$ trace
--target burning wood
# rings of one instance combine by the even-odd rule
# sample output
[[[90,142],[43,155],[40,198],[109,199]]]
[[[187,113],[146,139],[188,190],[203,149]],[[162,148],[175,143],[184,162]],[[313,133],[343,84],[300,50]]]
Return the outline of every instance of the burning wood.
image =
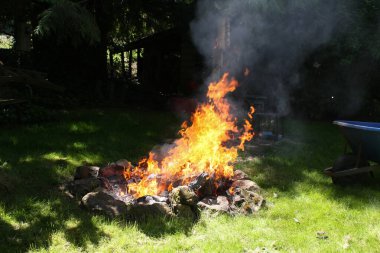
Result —
[[[263,198],[258,196],[259,187],[242,172],[233,170],[233,165],[238,155],[238,150],[244,150],[244,143],[251,140],[253,136],[252,125],[247,119],[242,130],[237,127],[236,120],[230,113],[230,105],[225,96],[236,89],[239,82],[225,74],[219,82],[211,83],[207,92],[208,102],[199,105],[192,117],[190,122],[184,122],[179,133],[181,137],[173,142],[170,149],[158,153],[152,152],[135,166],[126,160],[120,160],[97,170],[99,174],[92,171],[97,167],[79,167],[75,176],[76,182],[90,177],[102,180],[103,186],[100,190],[131,207],[126,209],[133,213],[134,211],[168,215],[179,215],[191,212],[196,213],[197,207],[233,213],[237,210],[244,210],[244,212],[255,211],[263,204]],[[89,193],[84,198],[92,200],[96,194]],[[94,210],[93,205],[88,205],[89,201],[81,201],[86,206]],[[91,192],[95,189],[79,187],[83,191]],[[254,109],[252,107],[247,117],[251,120]]]
[[[240,145],[227,147],[225,144],[233,138],[233,136],[239,134],[239,130],[236,124],[236,120],[230,113],[230,105],[225,97],[229,93],[234,91],[239,84],[234,78],[230,79],[226,73],[219,82],[211,83],[207,92],[208,102],[203,104],[199,105],[192,117],[190,123],[184,122],[180,131],[181,138],[175,141],[172,148],[167,151],[163,157],[151,152],[148,158],[141,161],[136,168],[132,167],[126,170],[124,174],[127,180],[136,177],[142,179],[137,183],[128,184],[128,192],[136,197],[147,195],[156,195],[163,191],[170,191],[174,184],[181,180],[181,185],[186,185],[203,173],[210,175],[214,175],[217,183],[219,179],[229,179],[233,174],[233,168],[232,163],[235,162],[238,155],[238,149],[244,150],[244,143],[251,140],[253,136],[252,125],[246,119],[243,131],[240,135]],[[254,111],[252,108],[248,116],[251,118]],[[160,180],[154,175],[160,175]]]

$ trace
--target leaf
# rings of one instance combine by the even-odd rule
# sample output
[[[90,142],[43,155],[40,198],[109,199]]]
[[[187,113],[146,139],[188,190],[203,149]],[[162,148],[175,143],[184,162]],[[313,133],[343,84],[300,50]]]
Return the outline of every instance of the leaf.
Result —
[[[56,37],[58,43],[70,43],[74,46],[78,46],[82,42],[86,42],[90,44],[97,43],[100,39],[100,32],[93,15],[86,9],[77,3],[66,0],[55,1],[55,2],[51,7],[43,12],[40,16],[40,20],[35,30],[35,33],[40,36],[48,36],[52,35]]]

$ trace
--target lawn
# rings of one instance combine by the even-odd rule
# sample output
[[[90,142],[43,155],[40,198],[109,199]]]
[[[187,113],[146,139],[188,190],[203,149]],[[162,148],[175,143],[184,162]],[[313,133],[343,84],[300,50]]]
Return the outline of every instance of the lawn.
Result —
[[[254,215],[233,217],[203,213],[197,222],[182,220],[151,220],[137,223],[115,220],[89,214],[59,191],[59,185],[72,176],[76,166],[87,163],[103,165],[122,158],[136,161],[154,146],[175,135],[180,122],[169,113],[137,110],[86,110],[66,113],[59,122],[17,127],[1,127],[0,137],[0,252],[76,252],[80,251],[97,252],[310,252],[380,252],[380,174],[376,173],[375,178],[367,183],[342,187],[332,185],[329,178],[323,176],[322,169],[329,166],[343,149],[343,140],[336,128],[328,123],[287,120],[285,128],[286,138],[266,152],[265,156],[247,159],[236,166],[249,174],[262,188],[268,203],[267,208]],[[240,155],[245,158],[251,154],[247,152]],[[318,239],[317,231],[325,232]]]

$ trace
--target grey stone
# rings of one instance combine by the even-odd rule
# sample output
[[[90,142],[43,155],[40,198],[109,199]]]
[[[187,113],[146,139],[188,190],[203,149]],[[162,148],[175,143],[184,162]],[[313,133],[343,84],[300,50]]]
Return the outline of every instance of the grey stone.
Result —
[[[151,217],[170,217],[174,215],[171,208],[170,207],[167,203],[163,202],[156,202],[152,201],[154,202],[142,203],[137,203],[129,206],[128,214],[128,218],[138,220],[143,219],[150,216]]]
[[[153,204],[155,202],[152,196],[148,195],[144,196],[143,196],[136,199],[136,203],[139,204]]]
[[[163,197],[168,198],[169,196],[169,192],[165,190],[166,191],[161,191],[163,192],[159,193],[159,197]]]
[[[160,196],[152,196],[154,200],[154,201],[159,202],[168,202],[168,197]]]
[[[235,194],[234,196],[233,194],[232,201],[235,206],[241,206],[244,202],[244,198],[241,196],[237,194]]]
[[[234,174],[232,178],[233,181],[242,180],[250,180],[249,176],[244,172],[240,170],[236,170],[235,169]]]
[[[193,180],[189,185],[190,188],[195,191],[199,189],[205,185],[209,176],[206,172],[202,173]]]
[[[233,192],[236,188],[238,188],[250,191],[256,192],[260,192],[260,187],[254,182],[250,180],[236,180],[238,181],[234,181],[231,186]]]
[[[104,192],[100,191],[101,192],[91,192],[85,195],[82,199],[81,204],[89,210],[98,213],[106,215],[110,217],[114,217],[126,215],[128,210],[127,204],[122,201],[116,199],[110,195]]]
[[[169,196],[170,203],[174,206],[174,205],[181,204],[193,206],[197,205],[198,200],[199,200],[197,195],[195,193],[190,187],[186,186],[180,186],[173,189]]]
[[[102,177],[109,177],[117,175],[121,176],[124,174],[124,170],[125,170],[123,166],[113,163],[101,168],[100,168],[99,172],[99,176]]]
[[[115,162],[116,165],[124,168],[124,170],[130,170],[134,168],[134,166],[129,161],[125,159],[122,159]]]
[[[76,168],[76,171],[74,177],[75,181],[77,179],[84,179],[92,177],[96,177],[95,178],[98,176],[99,170],[100,168],[96,166],[80,166]]]
[[[197,205],[202,209],[207,209],[215,211],[224,213],[228,213],[230,210],[230,206],[228,200],[226,196],[219,196],[217,197],[207,197],[201,200]]]
[[[90,177],[92,178],[79,179],[68,183],[65,188],[70,192],[73,196],[81,198],[88,193],[101,186],[101,182],[99,179]]]
[[[241,190],[240,196],[244,199],[244,201],[241,205],[240,212],[243,213],[253,213],[259,211],[264,205],[265,207],[265,199],[260,195],[258,193],[246,190]]]

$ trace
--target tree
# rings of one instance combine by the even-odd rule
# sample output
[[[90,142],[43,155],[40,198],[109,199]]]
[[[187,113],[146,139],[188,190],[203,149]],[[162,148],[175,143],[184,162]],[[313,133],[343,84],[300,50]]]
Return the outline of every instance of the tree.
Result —
[[[68,43],[74,46],[78,46],[79,44],[84,42],[90,44],[98,43],[100,39],[99,29],[94,17],[85,7],[78,3],[66,0],[61,0],[59,1],[51,1],[51,6],[40,14],[40,19],[35,31],[38,36],[53,36],[56,38],[57,44]]]

